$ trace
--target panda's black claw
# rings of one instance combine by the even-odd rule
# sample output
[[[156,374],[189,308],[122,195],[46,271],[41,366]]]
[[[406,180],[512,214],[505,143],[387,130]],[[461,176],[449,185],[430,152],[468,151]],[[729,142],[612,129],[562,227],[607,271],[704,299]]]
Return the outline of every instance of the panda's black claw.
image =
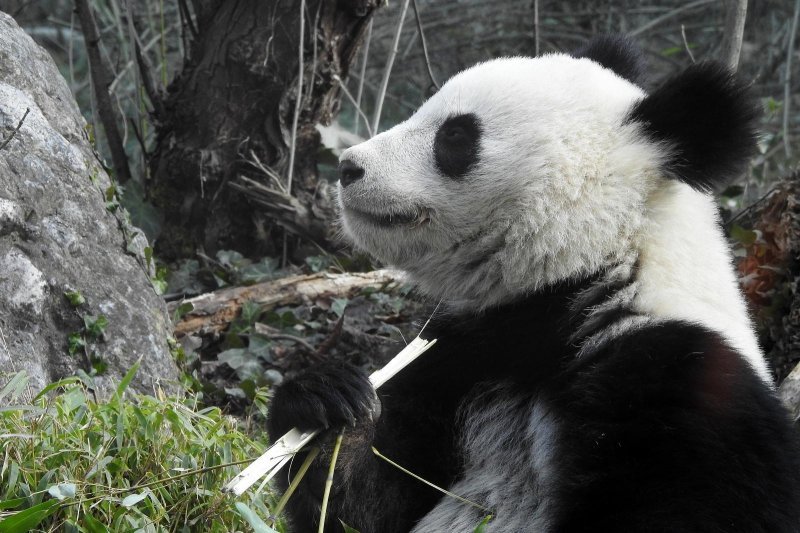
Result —
[[[317,366],[278,387],[272,400],[268,426],[271,438],[275,439],[294,426],[303,431],[347,427],[355,427],[360,424],[375,424],[381,412],[380,401],[366,374],[359,368],[343,362],[331,361]]]

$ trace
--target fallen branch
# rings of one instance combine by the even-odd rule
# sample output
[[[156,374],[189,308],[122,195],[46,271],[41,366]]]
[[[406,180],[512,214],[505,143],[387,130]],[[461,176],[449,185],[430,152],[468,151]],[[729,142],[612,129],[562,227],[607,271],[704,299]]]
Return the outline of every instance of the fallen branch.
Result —
[[[221,333],[239,314],[244,302],[253,302],[267,309],[281,306],[310,302],[317,298],[325,296],[347,296],[356,291],[368,288],[379,289],[395,281],[398,273],[387,270],[379,270],[374,272],[341,274],[321,273],[309,275],[292,276],[251,286],[226,288],[179,302],[172,302],[167,306],[172,314],[178,307],[188,303],[192,305],[192,310],[185,314],[175,326],[174,335],[179,338],[189,334],[206,335]]]

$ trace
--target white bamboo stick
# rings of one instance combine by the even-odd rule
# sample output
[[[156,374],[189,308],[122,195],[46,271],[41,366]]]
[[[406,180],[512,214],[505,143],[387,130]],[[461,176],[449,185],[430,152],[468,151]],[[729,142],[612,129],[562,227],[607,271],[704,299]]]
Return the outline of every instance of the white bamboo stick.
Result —
[[[224,486],[224,491],[240,495],[263,477],[269,480],[299,451],[311,441],[318,434],[319,430],[304,432],[294,428],[279,439],[263,454]],[[382,368],[372,374],[369,379],[376,390],[406,366],[431,347],[437,340],[426,340],[418,336]]]

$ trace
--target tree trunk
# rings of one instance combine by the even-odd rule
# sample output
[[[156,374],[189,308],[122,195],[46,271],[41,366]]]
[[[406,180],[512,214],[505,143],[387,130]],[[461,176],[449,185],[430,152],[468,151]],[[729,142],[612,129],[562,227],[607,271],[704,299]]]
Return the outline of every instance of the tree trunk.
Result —
[[[196,22],[186,26],[192,40],[182,72],[170,85],[166,99],[155,107],[160,110],[157,146],[151,160],[150,196],[165,214],[164,231],[156,247],[164,258],[192,256],[199,247],[210,253],[231,247],[257,256],[275,252],[281,233],[272,231],[279,225],[323,245],[328,240],[332,210],[325,183],[319,183],[315,159],[320,140],[314,124],[328,122],[338,109],[339,95],[337,77],[344,79],[367,30],[377,0],[308,0],[305,4],[303,93],[297,133],[292,193],[302,212],[301,223],[297,223],[297,208],[286,198],[274,205],[250,196],[240,177],[246,177],[286,194],[263,170],[266,166],[285,187],[297,90],[301,0],[284,1],[276,0],[193,0]],[[249,163],[259,160],[261,168]]]

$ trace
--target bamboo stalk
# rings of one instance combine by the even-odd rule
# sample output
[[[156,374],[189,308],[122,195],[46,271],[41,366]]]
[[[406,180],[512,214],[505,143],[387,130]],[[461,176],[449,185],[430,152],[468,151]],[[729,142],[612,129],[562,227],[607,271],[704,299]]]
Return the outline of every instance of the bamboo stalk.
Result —
[[[295,427],[274,443],[269,449],[235,477],[222,490],[240,495],[262,477],[269,479],[279,472],[290,459],[295,454],[315,438],[320,431],[302,432]],[[418,336],[381,369],[371,374],[369,379],[376,390],[406,366],[435,344],[436,340],[427,340]]]
[[[325,485],[323,495],[321,506],[321,511],[319,519],[318,533],[323,533],[330,493],[332,486],[335,467],[337,461],[343,438],[344,430],[338,434],[336,439]]]

